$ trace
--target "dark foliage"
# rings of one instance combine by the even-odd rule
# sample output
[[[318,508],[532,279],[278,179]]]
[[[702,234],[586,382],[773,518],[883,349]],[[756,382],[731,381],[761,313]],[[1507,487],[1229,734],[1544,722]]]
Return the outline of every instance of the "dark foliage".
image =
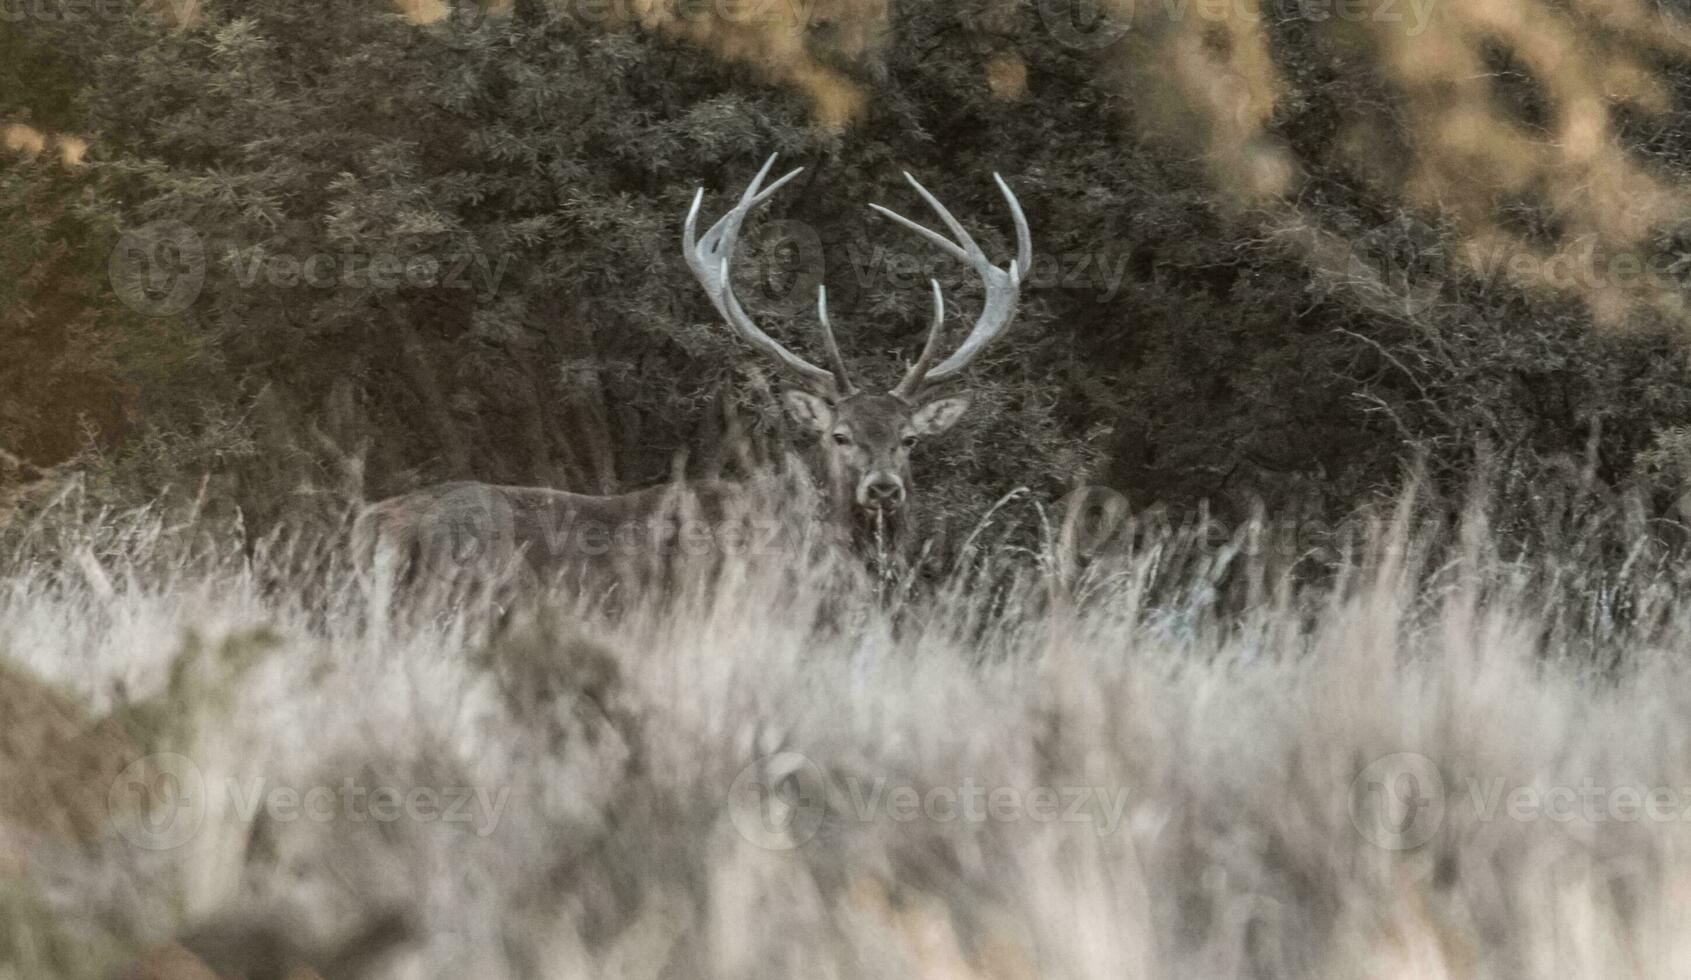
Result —
[[[1555,473],[1616,488],[1646,478],[1658,511],[1672,509],[1691,458],[1679,449],[1691,404],[1678,336],[1595,332],[1583,307],[1483,279],[1449,261],[1447,231],[1402,212],[1333,151],[1346,102],[1374,99],[1312,32],[1280,24],[1274,39],[1294,87],[1273,127],[1303,169],[1297,207],[1378,269],[1412,308],[1332,280],[1286,237],[1281,217],[1227,207],[1180,150],[1136,138],[1136,110],[1111,83],[1104,55],[1054,42],[1031,6],[904,4],[893,9],[888,42],[843,68],[872,92],[865,118],[837,135],[813,126],[803,99],[683,41],[521,4],[512,18],[465,11],[421,29],[367,0],[314,3],[210,2],[194,27],[174,29],[149,16],[22,20],[3,41],[4,113],[93,137],[88,166],[73,170],[10,157],[0,164],[6,362],[0,365],[0,444],[36,467],[60,462],[88,437],[148,491],[205,470],[260,525],[309,493],[373,496],[457,477],[608,492],[664,479],[681,449],[700,473],[732,464],[731,433],[782,431],[760,368],[720,325],[680,260],[679,225],[697,185],[716,213],[771,150],[810,169],[749,234],[741,295],[786,344],[817,352],[810,291],[825,280],[848,357],[872,378],[890,382],[921,341],[929,269],[946,284],[958,337],[979,293],[965,275],[863,208],[870,200],[921,213],[899,173],[911,169],[1003,257],[1010,228],[990,175],[1002,171],[1025,203],[1040,256],[1015,330],[979,367],[976,417],[925,451],[916,477],[951,526],[966,526],[1017,484],[1052,498],[1088,482],[1110,485],[1133,500],[1241,519],[1255,500],[1331,518],[1394,483],[1419,452],[1435,480],[1456,489],[1484,453],[1531,499]],[[176,221],[203,253],[205,283],[184,310],[158,315],[159,297],[113,289],[107,264],[121,237]],[[982,83],[982,59],[1012,45],[1028,65],[1028,93],[1004,100]],[[1656,129],[1643,149],[1670,170],[1684,148]]]

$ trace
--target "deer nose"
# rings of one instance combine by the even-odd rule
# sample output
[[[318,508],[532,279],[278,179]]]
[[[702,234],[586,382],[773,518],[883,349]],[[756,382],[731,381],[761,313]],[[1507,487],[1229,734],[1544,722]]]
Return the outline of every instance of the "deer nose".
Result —
[[[905,491],[901,480],[889,475],[877,475],[871,477],[866,483],[864,488],[867,505],[879,508],[898,505],[902,500]]]

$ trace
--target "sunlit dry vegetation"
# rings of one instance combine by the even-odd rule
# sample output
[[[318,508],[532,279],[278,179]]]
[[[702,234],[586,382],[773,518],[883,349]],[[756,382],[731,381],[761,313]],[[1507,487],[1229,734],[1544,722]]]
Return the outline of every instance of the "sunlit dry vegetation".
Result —
[[[538,976],[1270,977],[1681,976],[1691,960],[1678,912],[1686,898],[1687,768],[1677,732],[1691,696],[1682,665],[1689,596],[1677,555],[1636,546],[1619,566],[1592,561],[1632,537],[1621,511],[1587,519],[1553,552],[1512,558],[1493,549],[1482,506],[1447,531],[1412,496],[1304,554],[1263,523],[1228,532],[1129,514],[1121,525],[1054,516],[1035,551],[1003,548],[1011,524],[1042,521],[1036,509],[1007,505],[977,540],[964,591],[942,585],[893,603],[817,594],[778,563],[734,561],[684,601],[607,608],[577,595],[503,597],[484,579],[399,592],[381,571],[358,575],[334,537],[298,531],[255,537],[188,511],[103,512],[75,486],[10,529],[0,587],[0,697],[7,706],[0,802],[1,959],[19,978],[88,977],[128,962],[138,977],[307,965],[325,977]],[[346,786],[475,791],[460,821],[436,810],[379,820],[354,807],[310,819],[274,791]],[[1591,786],[1595,803],[1522,810],[1512,795]],[[1047,811],[1027,804],[1043,786],[1062,804]]]
[[[1691,24],[1646,0],[1560,4],[1529,0],[1413,4],[1381,1],[1328,9],[1316,29],[1318,49],[1354,93],[1324,159],[1299,161],[1274,130],[1275,111],[1293,90],[1273,51],[1271,4],[1120,4],[1122,84],[1154,132],[1199,148],[1218,190],[1243,204],[1263,206],[1281,222],[1322,224],[1321,216],[1307,212],[1290,219],[1276,205],[1298,195],[1305,167],[1349,166],[1381,196],[1449,229],[1452,251],[1470,272],[1530,289],[1579,298],[1602,327],[1647,322],[1646,313],[1684,329],[1683,289],[1644,269],[1691,214],[1681,181],[1636,154],[1621,132],[1622,117],[1657,126],[1671,125],[1674,75],[1663,66],[1691,54]]]

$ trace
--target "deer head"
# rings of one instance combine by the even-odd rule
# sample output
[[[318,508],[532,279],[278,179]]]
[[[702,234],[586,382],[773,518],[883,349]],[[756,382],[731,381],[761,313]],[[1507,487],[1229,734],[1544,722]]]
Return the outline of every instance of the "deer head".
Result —
[[[782,394],[790,415],[816,433],[832,503],[859,530],[895,531],[903,527],[912,489],[910,455],[922,439],[945,432],[968,412],[970,395],[942,393],[1012,321],[1018,300],[1021,273],[1031,265],[1031,237],[1019,202],[1001,177],[993,175],[1009,207],[1017,235],[1017,256],[1005,270],[994,265],[955,217],[910,174],[904,176],[954,236],[950,239],[879,205],[869,206],[974,269],[986,286],[983,311],[960,347],[942,362],[935,364],[946,309],[938,281],[932,281],[933,317],[923,349],[897,386],[885,393],[860,391],[851,381],[829,320],[825,285],[818,287],[817,313],[829,366],[826,370],[788,350],[752,322],[732,290],[730,264],[746,214],[803,171],[793,170],[764,189],[762,185],[776,159],[771,155],[736,204],[700,237],[695,233],[704,191],[700,187],[684,224],[683,242],[686,260],[720,314],[736,334],[766,356],[796,383]]]

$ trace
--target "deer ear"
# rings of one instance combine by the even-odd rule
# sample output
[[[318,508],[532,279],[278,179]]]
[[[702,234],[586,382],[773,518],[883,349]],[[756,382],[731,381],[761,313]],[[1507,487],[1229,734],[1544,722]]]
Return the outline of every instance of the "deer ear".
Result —
[[[794,419],[818,432],[826,432],[832,428],[834,420],[833,408],[827,400],[810,392],[797,389],[788,389],[782,392],[783,400],[788,412]]]
[[[945,432],[959,421],[971,405],[971,397],[967,394],[937,399],[924,405],[915,412],[912,418],[912,424],[919,435],[928,436]]]

